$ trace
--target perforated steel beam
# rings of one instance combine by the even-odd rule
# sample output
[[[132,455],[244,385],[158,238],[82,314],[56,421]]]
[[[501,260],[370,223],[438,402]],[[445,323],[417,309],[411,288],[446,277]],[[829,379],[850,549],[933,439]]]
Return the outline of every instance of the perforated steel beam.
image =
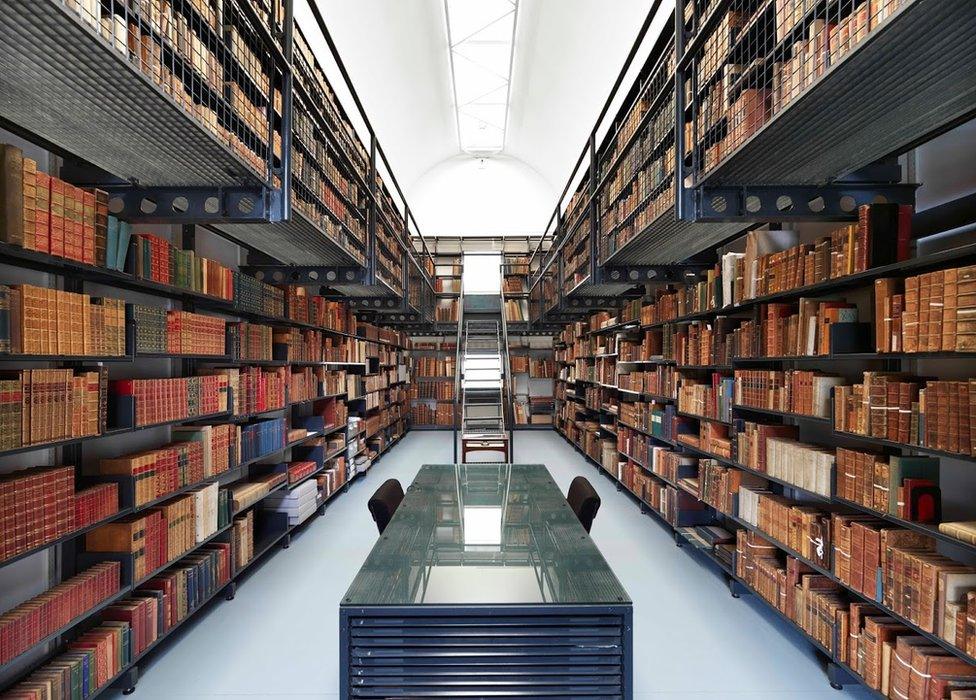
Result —
[[[365,284],[367,275],[365,268],[356,266],[313,266],[291,265],[247,265],[240,268],[242,272],[270,284],[320,285],[341,284]]]
[[[856,220],[859,206],[880,201],[904,204],[914,204],[917,185],[857,182],[837,182],[829,185],[754,185],[701,187],[694,191],[695,219],[700,222],[743,222],[792,220],[817,221]]]
[[[687,275],[695,275],[711,267],[705,264],[642,265],[624,265],[598,267],[599,282],[603,284],[630,283],[635,284],[641,284],[653,282],[676,282],[685,281]]]
[[[612,296],[608,296],[588,297],[584,296],[582,297],[571,297],[563,300],[560,310],[564,312],[576,312],[583,313],[589,310],[596,309],[613,309],[617,308],[620,297]]]
[[[423,322],[420,314],[416,312],[404,312],[388,314],[384,311],[376,315],[376,322],[389,325],[410,324],[419,324]]]
[[[141,223],[173,224],[206,223],[260,223],[281,221],[285,215],[281,193],[259,186],[243,187],[207,186],[187,187],[142,187],[127,185],[99,185],[109,193],[109,211],[124,220]]]
[[[395,297],[359,297],[346,299],[351,309],[365,311],[370,310],[385,313],[416,313],[416,309],[409,305],[404,299]]]

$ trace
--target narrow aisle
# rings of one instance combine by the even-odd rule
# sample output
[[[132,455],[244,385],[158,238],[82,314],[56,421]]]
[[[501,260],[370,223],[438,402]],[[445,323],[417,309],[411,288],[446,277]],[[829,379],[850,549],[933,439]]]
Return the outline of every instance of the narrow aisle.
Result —
[[[289,550],[273,553],[244,580],[233,602],[218,601],[188,624],[177,640],[155,655],[133,697],[144,700],[221,698],[336,698],[338,685],[338,602],[376,539],[376,530],[365,505],[371,493],[388,477],[409,485],[422,463],[451,463],[453,456],[448,433],[412,431],[365,476],[331,504],[324,516],[296,535]],[[635,698],[705,698],[717,700],[800,698],[811,700],[870,697],[859,687],[839,693],[831,689],[808,644],[747,596],[735,601],[710,565],[677,547],[663,528],[650,515],[642,515],[636,505],[555,433],[524,431],[515,434],[515,462],[546,464],[564,492],[577,474],[585,475],[599,492],[603,504],[593,527],[593,537],[635,602]],[[111,690],[105,696],[118,700],[122,694]]]

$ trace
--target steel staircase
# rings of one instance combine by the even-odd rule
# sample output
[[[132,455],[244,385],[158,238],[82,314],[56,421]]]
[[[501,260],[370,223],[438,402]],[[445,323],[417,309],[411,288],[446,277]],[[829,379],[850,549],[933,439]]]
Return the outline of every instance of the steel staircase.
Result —
[[[463,312],[479,318],[459,318],[459,331],[456,394],[460,399],[460,427],[461,461],[466,462],[469,453],[483,451],[502,453],[505,462],[509,462],[511,453],[511,432],[509,426],[511,419],[506,330],[503,317],[492,309],[473,313]]]

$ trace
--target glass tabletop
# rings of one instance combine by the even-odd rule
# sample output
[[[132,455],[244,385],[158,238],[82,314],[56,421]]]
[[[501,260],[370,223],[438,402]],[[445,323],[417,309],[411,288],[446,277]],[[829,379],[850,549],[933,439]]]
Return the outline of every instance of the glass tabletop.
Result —
[[[342,601],[342,606],[388,605],[627,604],[630,599],[543,465],[470,464],[423,466],[386,529],[373,548]]]

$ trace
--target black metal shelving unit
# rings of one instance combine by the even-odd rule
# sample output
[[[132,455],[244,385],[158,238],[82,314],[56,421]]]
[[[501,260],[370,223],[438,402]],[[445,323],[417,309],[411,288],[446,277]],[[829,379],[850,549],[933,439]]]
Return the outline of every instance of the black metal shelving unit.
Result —
[[[205,229],[247,250],[249,265],[242,270],[271,284],[315,286],[318,293],[354,300],[357,311],[375,313],[378,300],[391,315],[375,314],[378,323],[433,318],[430,253],[370,126],[368,149],[360,142],[342,105],[309,93],[309,55],[296,56],[291,0],[219,0],[220,15],[207,16],[205,6],[182,0],[163,6],[107,0],[96,3],[15,0],[0,9],[0,126],[64,159],[57,176],[86,187],[108,191],[110,212],[131,223],[183,226],[177,245],[193,251],[199,230]],[[138,277],[131,252],[121,272],[0,242],[0,263],[55,275],[66,291],[83,292],[91,284],[173,300],[184,309],[285,328],[320,331],[328,339],[366,341],[371,349],[402,350],[396,342],[357,335],[261,313],[230,300]],[[241,361],[226,355],[175,355],[136,352],[130,324],[125,355],[103,356],[5,354],[0,359],[6,369],[20,364],[83,367],[105,364],[122,377],[134,362],[168,360],[175,376],[192,376],[200,365],[336,368],[370,375],[386,369],[367,356],[362,362]],[[345,425],[314,433],[137,507],[119,507],[113,515],[0,562],[0,569],[46,551],[58,552],[62,579],[85,567],[79,549],[85,533],[213,482],[224,486],[248,477],[253,467],[319,437],[346,430]],[[57,450],[55,463],[82,465],[89,442],[177,425],[212,421],[240,423],[302,412],[316,400],[346,397],[343,393],[286,402],[278,408],[236,416],[228,412],[144,426],[114,428],[96,435],[5,450],[4,455]],[[0,687],[10,686],[63,650],[67,642],[96,622],[103,609],[130,594],[148,577],[130,583],[0,668]],[[142,660],[219,593],[232,599],[238,578],[277,544],[287,546],[295,525],[263,528],[253,559],[144,651],[130,659],[120,673],[90,693],[91,698],[111,687],[134,688]],[[292,206],[294,198],[316,199],[296,168],[296,153],[330,186],[340,203],[317,210]],[[373,463],[407,431],[402,405],[357,452],[375,447]],[[317,127],[324,158],[299,136],[298,109]],[[363,119],[369,122],[320,16],[315,18]],[[208,542],[227,539],[230,524],[149,576],[156,575]],[[337,491],[319,499],[320,512],[359,476],[358,471]],[[348,448],[324,456],[322,466],[304,480],[316,477]],[[140,55],[126,39],[130,31],[147,51]],[[199,50],[193,62],[179,52],[192,44]],[[192,33],[200,43],[175,39],[178,32]],[[173,34],[159,31],[168,12]],[[384,267],[373,263],[377,251],[385,255]],[[23,662],[31,653],[37,661],[26,667]],[[375,230],[384,225],[385,239]]]

